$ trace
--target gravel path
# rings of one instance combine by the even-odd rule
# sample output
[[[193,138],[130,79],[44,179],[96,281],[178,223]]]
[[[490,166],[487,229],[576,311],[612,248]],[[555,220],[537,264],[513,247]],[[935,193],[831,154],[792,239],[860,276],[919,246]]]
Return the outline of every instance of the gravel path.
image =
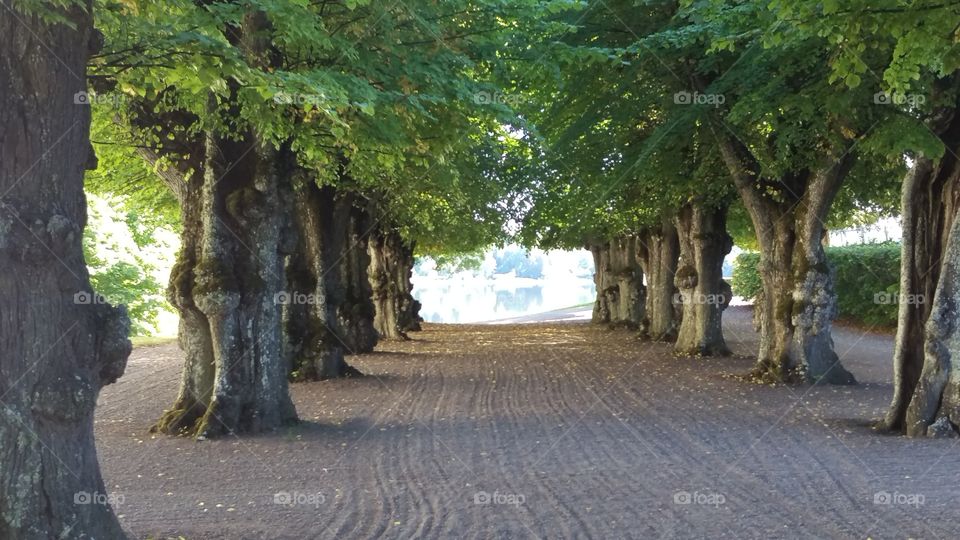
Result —
[[[136,349],[123,379],[103,391],[95,430],[104,474],[125,525],[135,538],[239,539],[376,538],[960,538],[960,451],[954,440],[915,440],[875,434],[868,425],[883,412],[891,394],[891,336],[843,329],[836,332],[837,350],[862,384],[854,387],[774,387],[753,385],[728,376],[748,371],[756,344],[747,308],[731,308],[726,317],[727,336],[738,357],[722,359],[674,358],[668,345],[638,342],[628,331],[612,331],[577,322],[457,326],[429,325],[410,342],[383,344],[379,352],[352,359],[369,378],[294,385],[293,393],[303,425],[270,435],[201,442],[149,435],[145,429],[175,397],[180,367],[180,352],[172,345]]]

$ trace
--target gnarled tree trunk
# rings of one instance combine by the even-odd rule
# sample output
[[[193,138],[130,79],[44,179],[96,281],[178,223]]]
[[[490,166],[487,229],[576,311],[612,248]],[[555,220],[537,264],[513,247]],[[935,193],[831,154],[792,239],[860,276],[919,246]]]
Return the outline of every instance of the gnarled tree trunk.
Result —
[[[595,284],[596,298],[592,312],[592,322],[596,324],[608,324],[611,320],[610,294],[617,290],[607,270],[610,266],[609,257],[610,251],[608,242],[602,244],[589,244],[588,248],[593,256],[595,270],[593,279]]]
[[[396,231],[378,227],[369,236],[368,248],[370,260],[369,277],[376,314],[374,324],[376,330],[382,339],[409,339],[406,332],[420,329],[419,304],[412,296],[413,247],[406,243]]]
[[[97,461],[93,430],[94,408],[101,388],[122,376],[130,350],[126,310],[102,302],[91,289],[81,244],[87,217],[83,185],[84,170],[96,163],[89,141],[90,106],[76,101],[75,95],[86,90],[86,62],[99,39],[92,27],[91,2],[62,12],[73,25],[44,23],[38,16],[13,11],[8,5],[0,12],[0,268],[0,538],[26,540],[56,538],[124,538],[124,534],[110,506]]]
[[[336,268],[329,266],[333,259],[328,252],[329,231],[325,232],[325,227],[329,227],[334,209],[333,203],[316,184],[313,176],[298,170],[294,175],[293,205],[295,247],[286,259],[286,274],[288,287],[283,298],[286,355],[289,359],[292,380],[322,380],[347,376],[360,375],[358,371],[347,364],[344,357],[346,347],[340,331],[336,304],[329,301],[328,286],[340,286],[331,280],[337,279]]]
[[[419,313],[423,305],[413,296],[413,284],[412,279],[415,263],[415,247],[413,243],[404,242],[398,260],[401,269],[394,274],[399,281],[397,286],[401,293],[400,297],[398,322],[401,332],[416,332],[422,330],[421,324],[423,320]]]
[[[333,208],[332,212],[324,213],[323,233],[326,246],[325,250],[326,264],[330,270],[326,275],[328,300],[337,317],[339,335],[348,354],[357,354],[371,352],[377,344],[378,336],[374,326],[375,310],[372,297],[372,290],[368,276],[370,261],[367,244],[372,224],[367,213],[357,205],[357,197],[352,193],[325,187],[321,189],[322,205]]]
[[[646,278],[646,300],[645,315],[640,326],[641,336],[650,340],[671,342],[676,340],[678,329],[682,316],[681,305],[678,301],[675,279],[679,256],[679,242],[677,232],[672,220],[664,218],[660,226],[648,229],[639,236],[639,261]]]
[[[729,304],[732,294],[730,287],[722,278],[723,259],[732,249],[732,239],[726,231],[726,204],[716,207],[702,201],[696,201],[681,208],[676,218],[680,249],[680,260],[675,280],[683,306],[683,315],[674,349],[678,354],[705,356],[731,354],[722,335],[722,313]]]
[[[956,156],[960,149],[960,117],[954,110],[941,115],[942,126],[933,126],[948,147],[944,155],[937,163],[925,157],[918,157],[903,184],[902,209],[903,232],[898,324],[894,355],[894,398],[881,427],[904,432],[910,436],[955,436],[960,425],[960,391],[953,366],[953,357],[960,352],[957,339],[958,306],[960,302],[958,275],[960,268],[960,226],[956,217],[960,202],[960,164]]]
[[[764,293],[758,300],[760,327],[760,345],[754,377],[764,381],[822,381],[834,384],[854,384],[856,379],[841,364],[833,348],[831,329],[836,312],[836,295],[833,289],[833,279],[821,242],[825,220],[834,199],[855,159],[848,150],[838,156],[826,154],[821,162],[804,171],[797,171],[777,179],[764,178],[748,149],[731,137],[720,137],[721,152],[755,228],[760,248],[760,272]],[[776,191],[779,195],[771,196],[770,191]]]
[[[201,185],[183,202],[184,242],[173,271],[168,296],[181,313],[180,343],[187,357],[180,392],[174,406],[164,414],[153,429],[164,433],[208,437],[231,433],[260,432],[296,421],[296,414],[287,387],[288,367],[283,355],[280,296],[285,286],[281,245],[284,213],[278,178],[286,172],[276,150],[249,133],[238,141],[210,133],[205,144],[206,158]]]
[[[593,322],[631,328],[637,328],[643,320],[644,314],[646,289],[643,284],[643,273],[638,260],[637,236],[624,236],[603,244],[590,247],[595,263],[595,273],[594,278],[597,297],[594,305]]]
[[[289,148],[276,149],[249,128],[231,136],[209,130],[190,152],[204,160],[180,191],[183,220],[182,246],[171,275],[168,297],[181,313],[179,338],[186,357],[179,394],[173,406],[162,415],[152,430],[158,432],[204,438],[223,435],[266,431],[298,421],[289,394],[287,380],[289,369],[283,355],[282,312],[278,299],[285,287],[282,240],[287,222],[281,182],[288,176]],[[233,44],[259,61],[267,50],[269,25],[265,12],[249,11],[242,27],[225,32]],[[238,126],[243,126],[237,96],[241,83],[230,81],[229,111],[219,111]],[[210,97],[210,110],[220,109],[217,98]]]

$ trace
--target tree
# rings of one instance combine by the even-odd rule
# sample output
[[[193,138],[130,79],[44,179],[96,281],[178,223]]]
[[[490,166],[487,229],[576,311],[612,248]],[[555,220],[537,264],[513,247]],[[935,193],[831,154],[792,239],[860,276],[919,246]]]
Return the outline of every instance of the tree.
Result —
[[[184,243],[172,274],[170,297],[181,313],[180,341],[187,356],[179,395],[172,407],[163,414],[153,429],[160,432],[205,437],[269,430],[296,421],[296,413],[287,388],[288,369],[282,351],[281,311],[276,299],[284,288],[282,235],[287,223],[282,182],[290,154],[289,145],[274,146],[273,141],[244,117],[244,89],[239,77],[228,78],[218,100],[211,94],[203,114],[217,125],[194,137],[184,158],[196,162],[174,187],[180,198],[184,224]],[[236,60],[252,72],[265,68],[264,57],[269,54],[270,21],[264,11],[240,9],[234,24],[223,22],[223,39],[233,48],[244,53]],[[217,24],[218,8],[227,8],[226,4],[211,4],[212,24]]]
[[[109,504],[96,456],[93,434],[94,409],[100,389],[122,376],[131,347],[128,339],[129,323],[124,308],[96,302],[83,258],[82,235],[87,220],[82,178],[85,169],[97,166],[89,142],[90,111],[87,105],[86,62],[100,40],[93,28],[90,3],[32,2],[0,10],[0,77],[4,90],[0,95],[0,330],[0,405],[3,411],[0,423],[0,537],[29,539],[69,537],[121,538],[125,536]]]
[[[678,333],[675,350],[681,354],[701,356],[726,355],[731,354],[723,338],[721,316],[732,298],[732,290],[722,277],[722,267],[724,258],[732,248],[732,239],[726,230],[726,207],[695,200],[681,208],[676,218],[678,234],[680,241],[680,261],[674,278],[681,297],[683,314]]]
[[[765,292],[757,303],[761,335],[755,378],[777,381],[801,380],[851,384],[853,377],[840,364],[830,337],[831,321],[836,312],[835,296],[821,241],[831,205],[855,165],[859,148],[885,115],[870,106],[871,89],[839,90],[831,83],[826,63],[830,52],[822,38],[793,36],[761,46],[765,30],[774,25],[773,18],[760,3],[715,1],[682,4],[670,23],[639,41],[632,50],[648,50],[667,66],[675,102],[686,105],[687,113],[675,116],[684,130],[709,131],[756,233]]]
[[[960,90],[960,64],[956,44],[959,6],[950,3],[889,1],[878,4],[858,1],[842,5],[808,6],[798,2],[782,1],[771,4],[778,17],[800,34],[816,33],[827,37],[836,46],[831,65],[835,77],[853,88],[881,73],[885,93],[877,93],[877,106],[898,113],[898,134],[877,145],[876,151],[896,160],[908,155],[913,165],[903,182],[901,205],[903,228],[899,314],[894,356],[894,397],[881,427],[915,436],[956,435],[960,419],[952,365],[955,349],[957,287],[954,276],[960,236],[956,230],[956,196],[960,179],[960,117],[957,113]],[[876,50],[882,64],[874,64],[866,52]]]
[[[487,108],[478,100],[480,63],[502,48],[502,29],[511,27],[515,13],[535,14],[540,8],[524,1],[512,0],[475,7],[466,2],[409,6],[368,2],[305,4],[271,1],[251,5],[233,1],[198,3],[183,1],[133,6],[106,1],[101,13],[106,27],[124,29],[108,34],[108,51],[96,58],[98,81],[105,92],[119,93],[128,104],[114,119],[130,132],[138,151],[181,202],[185,248],[170,288],[187,324],[203,326],[206,315],[192,299],[195,281],[222,293],[237,283],[243,297],[264,308],[258,316],[271,332],[284,307],[268,305],[279,280],[294,291],[309,290],[324,297],[311,304],[310,324],[283,325],[284,332],[308,332],[284,337],[284,355],[298,365],[328,358],[334,369],[294,369],[301,378],[317,372],[329,376],[351,373],[340,359],[345,351],[368,351],[375,341],[365,252],[370,219],[362,202],[373,191],[387,192],[393,208],[404,207],[405,175],[412,171],[450,170],[444,165],[462,151],[461,137],[473,138],[476,125],[488,126],[491,119],[508,113],[500,104]],[[279,271],[226,280],[203,264],[209,231],[234,233],[235,245],[253,246],[256,253],[230,248],[230,256],[244,263],[219,269],[277,268],[274,260],[293,257],[311,235],[321,240],[325,271],[310,278],[317,265],[286,260],[286,270],[301,269],[292,282]],[[185,384],[208,372],[209,358],[222,335],[184,341],[197,350],[188,354]],[[304,220],[279,223],[273,218],[294,207],[301,208],[304,199],[316,200],[320,230],[306,230]],[[240,189],[234,193],[216,181],[222,191],[205,200],[206,175],[217,173],[207,165],[217,165]],[[195,434],[201,422],[165,424],[180,417],[180,402],[158,427]],[[244,342],[239,350],[259,356],[258,363],[274,357],[273,338],[264,349]],[[270,217],[267,228],[236,214],[217,214],[222,207],[226,212],[254,210]],[[421,185],[453,192],[451,182],[432,172]],[[302,170],[315,185],[293,184],[288,176]],[[282,241],[257,237],[276,228],[281,231]],[[326,204],[312,194],[332,191],[334,204]],[[238,150],[253,146],[257,149],[246,156]],[[237,154],[223,155],[223,147]]]
[[[414,263],[414,245],[404,240],[396,230],[381,228],[372,232],[369,244],[369,254],[371,261],[369,274],[376,311],[374,323],[378,334],[385,339],[408,339],[406,332],[420,330],[419,302],[412,295],[413,286],[411,280]]]

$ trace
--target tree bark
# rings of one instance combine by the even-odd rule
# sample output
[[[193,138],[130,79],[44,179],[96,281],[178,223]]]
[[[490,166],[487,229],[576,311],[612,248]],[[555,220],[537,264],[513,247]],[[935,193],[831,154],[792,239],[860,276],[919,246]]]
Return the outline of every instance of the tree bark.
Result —
[[[327,264],[331,271],[326,275],[328,300],[335,310],[341,339],[348,354],[359,354],[373,351],[377,343],[378,335],[374,326],[375,311],[368,271],[370,264],[367,243],[371,228],[369,215],[358,206],[357,196],[348,191],[339,191],[329,187],[321,188],[326,203],[334,210],[325,215],[324,231],[327,248],[325,252]]]
[[[18,539],[79,538],[125,538],[111,507],[98,466],[93,429],[94,408],[101,388],[122,376],[131,347],[128,337],[129,323],[125,309],[104,303],[92,291],[82,251],[82,234],[87,218],[83,182],[84,169],[96,166],[89,138],[90,108],[75,102],[75,95],[86,90],[86,62],[98,46],[99,35],[93,29],[90,2],[61,11],[73,26],[45,23],[37,16],[5,8],[0,15],[0,283],[0,538]]]
[[[277,151],[249,133],[239,141],[210,133],[206,142],[206,159],[202,180],[195,178],[191,195],[183,205],[183,245],[172,274],[168,295],[181,314],[180,342],[186,358],[179,397],[153,428],[158,432],[203,437],[270,430],[297,420],[287,385],[288,368],[283,356],[280,306],[276,300],[285,288],[281,244],[284,214],[280,189]]]
[[[422,305],[413,295],[413,284],[412,279],[415,263],[415,247],[413,243],[407,242],[402,244],[398,259],[400,268],[394,275],[398,281],[397,286],[402,292],[400,298],[398,323],[402,332],[414,332],[421,331],[423,319],[420,315]]]
[[[649,340],[672,342],[676,340],[679,324],[682,317],[681,304],[677,302],[675,279],[679,256],[679,241],[677,231],[672,221],[668,218],[664,218],[660,226],[647,229],[639,238],[639,263],[646,277],[646,298],[645,315],[640,326],[641,336]]]
[[[189,198],[182,200],[184,217],[183,244],[172,273],[168,296],[181,313],[180,342],[186,356],[180,392],[173,406],[163,414],[153,429],[158,432],[207,438],[227,434],[264,432],[297,421],[287,382],[289,367],[284,356],[281,307],[277,300],[285,286],[282,239],[286,222],[281,180],[287,181],[289,148],[276,149],[249,128],[234,136],[208,131],[203,147],[204,163],[202,171],[189,180]],[[263,12],[252,12],[246,16],[242,30],[226,32],[238,47],[254,56],[267,47],[264,36],[269,24]],[[236,96],[239,83],[231,82],[231,109],[226,113],[242,126]],[[211,96],[211,111],[219,106]]]
[[[376,227],[369,237],[368,248],[370,260],[369,277],[375,309],[374,326],[381,339],[408,340],[406,332],[420,330],[419,303],[412,296],[413,247],[403,240],[399,233],[388,228]]]
[[[607,268],[609,268],[609,244],[605,243],[601,244],[588,244],[588,248],[592,254],[595,270],[593,279],[595,284],[596,298],[592,312],[592,322],[595,324],[608,324],[611,319],[611,309],[609,301],[608,290],[612,289],[611,279],[607,272]]]
[[[296,247],[287,258],[286,271],[289,286],[284,298],[284,324],[286,339],[286,351],[291,368],[291,379],[299,381],[328,379],[360,375],[359,371],[345,362],[347,345],[342,335],[338,305],[339,297],[331,293],[332,289],[340,287],[338,266],[334,251],[339,245],[331,246],[331,229],[334,218],[334,189],[318,187],[312,175],[300,171],[295,175],[294,206]]]
[[[683,314],[674,351],[680,354],[699,356],[729,355],[730,351],[725,342],[722,329],[722,313],[729,304],[732,294],[730,287],[722,278],[723,259],[732,250],[733,242],[726,229],[726,204],[716,208],[700,200],[681,207],[676,218],[680,249],[679,267],[675,275],[675,284],[679,290]]]
[[[374,316],[372,293],[367,275],[368,259],[366,241],[367,226],[365,214],[354,205],[355,195],[329,186],[319,187],[311,175],[305,175],[301,171],[295,192],[296,235],[298,246],[287,260],[288,287],[284,318],[287,355],[290,359],[292,380],[319,380],[362,375],[345,361],[345,355],[372,352],[377,342],[377,334],[373,324]]]
[[[733,138],[720,136],[721,152],[755,228],[760,248],[760,272],[764,293],[757,301],[760,323],[760,345],[757,365],[752,374],[757,380],[775,382],[821,381],[833,384],[855,384],[855,379],[841,364],[833,348],[831,329],[837,308],[832,276],[821,241],[824,223],[832,203],[855,158],[848,150],[840,155],[825,154],[821,162],[804,171],[796,171],[778,179],[763,178],[759,166],[745,147]]]
[[[590,246],[595,262],[595,274],[594,278],[597,297],[594,306],[593,322],[637,329],[643,320],[644,315],[646,290],[643,283],[643,274],[638,257],[638,240],[636,236],[631,235],[618,238],[600,245]]]
[[[959,292],[957,288],[958,259],[960,255],[960,233],[956,217],[960,202],[960,165],[955,154],[960,150],[960,119],[954,109],[940,113],[939,124],[932,127],[948,147],[944,155],[938,162],[922,156],[917,158],[903,184],[902,207],[901,281],[898,302],[898,326],[894,354],[894,395],[890,408],[881,424],[882,428],[903,432],[910,436],[955,436],[960,422],[960,395],[951,359],[959,351],[956,342]]]

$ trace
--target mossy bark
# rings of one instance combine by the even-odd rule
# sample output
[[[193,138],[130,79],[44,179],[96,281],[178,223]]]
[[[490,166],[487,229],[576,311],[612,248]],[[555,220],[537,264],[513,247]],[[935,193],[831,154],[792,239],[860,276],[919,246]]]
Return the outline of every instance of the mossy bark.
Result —
[[[282,242],[287,216],[281,183],[288,181],[289,147],[278,150],[247,127],[235,137],[208,131],[202,148],[193,152],[204,156],[203,167],[187,181],[188,196],[182,200],[183,226],[182,244],[167,295],[180,312],[180,343],[186,357],[179,395],[172,407],[163,414],[152,430],[157,432],[206,438],[228,434],[265,432],[297,420],[287,383],[289,369],[283,354],[281,306],[277,301],[285,286]],[[266,48],[264,29],[270,27],[264,13],[252,12],[245,18],[242,30],[228,32],[235,45],[255,56]],[[232,82],[230,89],[231,108],[226,114],[242,126],[236,98],[239,83]],[[220,107],[211,98],[211,109]]]
[[[341,331],[337,304],[339,297],[330,293],[331,287],[340,287],[334,247],[329,245],[334,211],[334,194],[332,188],[318,188],[313,176],[301,170],[294,175],[293,205],[295,248],[286,260],[287,289],[284,299],[285,352],[291,367],[291,378],[298,381],[327,379],[358,375],[358,371],[347,364],[345,355],[348,348]]]
[[[82,234],[88,217],[83,189],[84,170],[97,166],[89,140],[90,106],[75,103],[75,95],[86,90],[86,66],[89,55],[97,50],[99,35],[94,31],[90,3],[85,1],[61,12],[72,25],[44,23],[39,17],[19,13],[15,16],[7,5],[0,16],[0,278],[0,534],[0,538],[30,540],[54,538],[122,538],[126,537],[109,504],[94,445],[94,410],[100,389],[122,376],[130,350],[126,309],[102,302],[93,294],[82,250]]]
[[[420,330],[419,303],[412,295],[413,247],[403,240],[399,233],[388,228],[376,227],[369,237],[368,248],[370,260],[369,277],[375,309],[374,326],[381,339],[409,339],[406,332]]]
[[[646,277],[646,299],[645,314],[640,326],[640,335],[646,339],[669,342],[675,341],[682,316],[681,305],[678,300],[675,276],[678,267],[679,251],[679,242],[676,228],[671,219],[665,217],[659,226],[645,230],[638,238],[638,249],[640,265]]]
[[[833,289],[833,280],[822,245],[824,223],[832,203],[854,161],[854,156],[846,148],[835,153],[825,152],[820,161],[805,170],[791,172],[779,178],[764,178],[750,152],[732,137],[720,137],[721,151],[742,200],[750,216],[757,234],[761,260],[759,270],[763,284],[763,295],[758,298],[760,341],[757,364],[752,374],[758,380],[776,382],[822,381],[833,384],[854,384],[856,379],[842,365],[834,350],[831,331],[832,321],[836,314],[836,295]]]
[[[646,289],[643,284],[643,273],[638,258],[638,240],[636,236],[625,236],[602,244],[589,246],[594,258],[595,266],[594,280],[597,296],[593,311],[593,322],[631,328],[638,328],[644,318],[646,295]]]
[[[916,159],[902,187],[902,219],[903,229],[898,328],[894,354],[894,397],[881,427],[915,436],[957,436],[960,425],[960,388],[952,359],[960,353],[957,324],[960,295],[957,276],[960,269],[960,226],[956,217],[960,202],[960,161],[956,156],[960,149],[960,117],[954,108],[939,111],[931,127],[947,145],[946,153],[937,161],[921,156]]]
[[[181,313],[180,343],[186,357],[180,392],[175,404],[160,418],[153,430],[165,433],[202,437],[270,430],[297,420],[287,385],[288,368],[282,353],[281,308],[277,300],[285,288],[280,240],[283,227],[283,207],[279,190],[278,152],[251,134],[238,141],[210,134],[205,145],[207,157],[200,187],[183,206],[184,225],[182,246],[171,280],[168,296]]]
[[[679,267],[675,275],[675,281],[683,307],[683,314],[674,351],[679,354],[701,356],[728,355],[730,351],[725,342],[722,329],[722,314],[731,300],[732,292],[729,285],[722,278],[723,259],[732,250],[733,242],[726,229],[726,205],[714,206],[702,201],[696,201],[681,208],[676,218],[680,249]]]

